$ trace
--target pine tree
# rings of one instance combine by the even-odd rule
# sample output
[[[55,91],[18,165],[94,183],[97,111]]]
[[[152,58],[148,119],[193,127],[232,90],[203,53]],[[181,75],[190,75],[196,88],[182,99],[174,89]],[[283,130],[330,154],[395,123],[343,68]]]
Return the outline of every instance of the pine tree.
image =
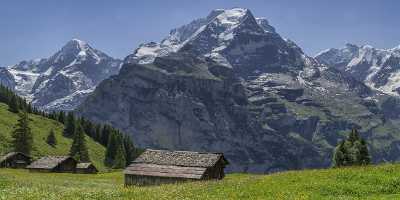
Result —
[[[90,123],[90,121],[83,118],[82,119],[82,124],[84,128],[86,134],[90,137],[94,139],[95,137],[96,132],[94,127],[92,123],[91,121]]]
[[[371,160],[368,149],[367,145],[364,139],[361,139],[359,149],[359,164],[362,165],[366,165],[370,164]]]
[[[88,150],[86,143],[85,134],[83,129],[81,125],[78,123],[76,127],[76,129],[75,134],[73,138],[73,142],[71,146],[70,152],[70,156],[74,157],[77,161],[82,162],[89,162],[90,160]]]
[[[30,102],[27,106],[26,112],[27,111],[28,113],[32,113],[33,111],[32,105]]]
[[[15,129],[12,134],[12,144],[15,152],[21,152],[29,156],[32,150],[33,142],[33,138],[30,127],[29,126],[29,121],[28,114],[25,112],[21,112],[19,115],[19,119]]]
[[[12,95],[11,99],[10,100],[8,106],[9,104],[9,110],[12,112],[17,113],[19,112],[19,108],[17,96],[16,95]]]
[[[100,144],[101,142],[101,140],[102,126],[98,124],[95,126],[95,135],[94,137],[95,141],[99,142]]]
[[[126,158],[126,165],[129,165],[136,157],[136,151],[132,141],[130,137],[129,136],[125,136],[123,140],[124,140],[124,146]]]
[[[66,118],[65,113],[64,111],[60,111],[58,114],[58,121],[63,124],[65,124],[65,116]]]
[[[105,146],[108,145],[109,141],[107,140],[109,139],[112,132],[112,130],[110,126],[108,125],[104,125],[102,129],[101,138],[100,140],[102,140],[99,142]]]
[[[112,166],[112,168],[117,169],[121,169],[126,167],[126,160],[123,145],[121,142],[118,145],[115,156],[114,162]]]
[[[342,140],[336,148],[334,154],[333,163],[335,167],[340,167],[345,165],[345,146],[344,148],[345,142],[343,141]]]
[[[364,139],[362,139],[359,135],[357,130],[353,129],[349,135],[349,137],[341,142],[339,144],[336,148],[334,153],[333,160],[334,167],[348,166],[359,165],[366,165],[370,164],[371,159],[369,155],[367,144]]]
[[[54,147],[54,145],[55,147],[57,143],[54,131],[52,128],[50,132],[49,131],[49,136],[48,134],[46,141],[48,145],[49,143],[49,145]]]
[[[65,135],[63,136],[69,137],[73,137],[75,134],[76,128],[76,124],[77,124],[73,113],[71,112],[69,112],[67,116],[66,124],[63,134]]]
[[[358,133],[357,129],[353,128],[348,138],[348,141],[352,143],[352,144],[360,139],[360,137]]]
[[[27,102],[25,98],[22,98],[18,97],[16,98],[20,100],[19,101],[18,105],[20,110],[28,111],[27,110]]]
[[[114,161],[117,151],[118,146],[117,142],[118,143],[116,135],[113,133],[112,132],[109,136],[108,143],[106,150],[104,164],[108,167],[112,167],[114,163]]]

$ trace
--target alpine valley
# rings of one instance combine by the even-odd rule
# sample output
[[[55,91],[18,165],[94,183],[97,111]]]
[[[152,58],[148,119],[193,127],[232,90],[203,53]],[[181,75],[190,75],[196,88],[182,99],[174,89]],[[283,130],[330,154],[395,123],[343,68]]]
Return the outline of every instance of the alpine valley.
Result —
[[[160,42],[152,42],[140,45],[132,54],[127,56],[122,63],[78,40],[72,40],[59,52],[48,59],[24,62],[1,70],[0,81],[44,109],[75,109],[76,113],[94,121],[108,123],[131,135],[136,145],[143,148],[223,152],[229,161],[228,171],[262,173],[294,169],[327,167],[331,165],[333,149],[347,134],[351,128],[358,128],[362,136],[368,140],[373,162],[400,161],[400,48],[383,50],[365,46],[348,45],[342,49],[330,49],[320,53],[314,58],[307,55],[293,41],[281,37],[267,19],[254,17],[250,10],[241,8],[213,10],[206,18],[197,19],[188,24],[172,30],[168,36]]]

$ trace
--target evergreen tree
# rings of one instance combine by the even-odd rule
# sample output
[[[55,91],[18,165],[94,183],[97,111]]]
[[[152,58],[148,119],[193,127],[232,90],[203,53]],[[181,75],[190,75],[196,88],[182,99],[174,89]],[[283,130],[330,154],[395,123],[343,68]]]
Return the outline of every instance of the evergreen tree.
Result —
[[[364,139],[361,139],[359,149],[359,165],[366,165],[370,164],[371,160],[368,149],[367,145]]]
[[[35,107],[33,107],[32,112],[33,114],[38,115],[39,114],[39,110]]]
[[[8,99],[9,99],[7,95],[8,91],[8,88],[4,87],[6,86],[0,85],[0,102],[2,102],[8,104]]]
[[[33,113],[33,110],[32,105],[30,102],[27,106],[26,112],[27,111],[29,113]]]
[[[129,136],[125,136],[123,140],[124,140],[124,146],[126,158],[126,165],[129,165],[136,157],[136,150],[130,137]]]
[[[56,111],[52,111],[49,115],[49,118],[53,120],[56,120],[57,122],[58,118],[58,115]]]
[[[85,134],[83,129],[81,125],[79,123],[76,125],[76,129],[75,134],[73,138],[73,142],[71,146],[70,152],[70,156],[74,157],[77,161],[82,162],[89,162],[90,160],[88,150],[86,143]]]
[[[19,112],[19,108],[17,96],[16,95],[12,95],[11,99],[10,100],[8,106],[9,104],[9,110],[12,112],[17,113]]]
[[[349,136],[347,141],[351,142],[352,144],[356,142],[357,141],[359,141],[360,137],[358,133],[357,129],[353,128]]]
[[[98,124],[95,126],[95,131],[94,140],[100,143],[101,143],[101,140],[102,126]]]
[[[112,133],[109,135],[108,144],[106,148],[105,158],[104,163],[107,167],[111,167],[113,166],[115,157],[117,152],[118,144],[117,138],[115,134],[113,133]]]
[[[76,124],[77,124],[73,113],[71,112],[69,112],[67,116],[66,124],[65,126],[64,133],[63,131],[64,136],[69,137],[73,137],[75,134],[76,128]]]
[[[49,145],[54,147],[54,145],[55,147],[57,143],[54,131],[52,128],[50,132],[49,131],[49,136],[48,134],[46,141],[48,145],[49,143]]]
[[[27,103],[26,99],[22,98],[21,98],[17,96],[17,98],[19,101],[18,105],[20,110],[28,111],[27,110]]]
[[[95,137],[96,132],[94,127],[92,123],[91,121],[90,123],[90,121],[83,118],[82,119],[82,124],[84,128],[86,134],[90,137],[94,139]]]
[[[116,153],[115,155],[114,162],[112,166],[115,169],[121,169],[126,167],[126,164],[125,151],[122,143],[119,143],[117,147]]]
[[[64,111],[60,111],[58,114],[58,121],[63,124],[65,124],[65,116],[66,118],[65,113]]]
[[[100,140],[102,140],[99,142],[105,146],[108,145],[109,141],[108,143],[108,139],[109,139],[112,132],[112,130],[110,126],[108,125],[104,125],[102,129],[101,138]]]
[[[32,150],[33,142],[33,138],[30,127],[29,126],[29,121],[28,114],[25,112],[21,112],[19,115],[19,119],[15,129],[12,134],[12,144],[15,152],[21,152],[29,156]]]
[[[357,130],[353,129],[349,135],[349,137],[345,140],[339,143],[335,150],[333,158],[333,163],[335,167],[347,166],[360,165],[366,165],[370,164],[371,159],[369,155],[368,148],[366,143],[365,140],[360,137]]]
[[[339,167],[344,166],[346,162],[345,159],[345,142],[343,141],[342,140],[336,148],[334,154],[333,162],[334,166]]]

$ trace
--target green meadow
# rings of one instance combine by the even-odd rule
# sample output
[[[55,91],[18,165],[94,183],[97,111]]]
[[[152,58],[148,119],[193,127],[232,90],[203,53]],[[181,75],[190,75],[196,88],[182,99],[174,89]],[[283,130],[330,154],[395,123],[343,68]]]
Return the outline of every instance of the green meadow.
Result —
[[[101,173],[96,175],[41,173],[31,173],[25,170],[0,169],[0,199],[29,199],[33,200],[72,199],[138,199],[142,200],[151,199],[266,199],[400,199],[400,165],[391,164],[374,166],[315,170],[293,171],[264,175],[238,174],[229,174],[222,181],[211,181],[191,182],[176,184],[169,184],[157,186],[145,186],[139,187],[135,186],[125,187],[122,172]]]
[[[70,147],[72,143],[72,139],[64,137],[62,134],[64,127],[64,125],[56,121],[37,115],[29,114],[30,125],[32,132],[34,140],[32,156],[36,159],[48,155],[69,155]],[[8,107],[6,104],[0,103],[0,155],[5,154],[12,150],[10,143],[11,143],[11,135],[14,128],[17,123],[18,118],[19,118],[17,114],[8,111]],[[105,148],[90,138],[86,137],[89,153],[91,160],[99,169],[99,170],[104,171],[105,169],[103,162],[105,154]],[[55,130],[56,141],[57,139],[57,144],[54,148],[46,143],[46,139],[51,129]]]

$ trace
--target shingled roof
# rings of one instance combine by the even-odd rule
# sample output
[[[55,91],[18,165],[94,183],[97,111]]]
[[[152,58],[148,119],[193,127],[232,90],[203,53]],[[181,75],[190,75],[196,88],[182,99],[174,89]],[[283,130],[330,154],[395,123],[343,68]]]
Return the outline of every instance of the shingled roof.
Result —
[[[52,169],[56,167],[60,164],[68,159],[73,158],[69,156],[46,156],[48,157],[43,157],[38,160],[27,166],[28,169]]]
[[[12,152],[8,153],[5,155],[1,157],[0,158],[0,163],[17,154],[17,152]]]
[[[214,167],[222,158],[223,165],[229,164],[228,163],[221,153],[206,153],[186,151],[178,151],[156,150],[148,149],[143,153],[138,158],[133,161],[131,165],[127,167],[124,171],[125,174],[139,176],[165,177],[169,177],[191,179],[203,179],[208,168]]]
[[[184,167],[205,167],[205,168],[214,166],[221,158],[227,163],[222,154],[218,153],[206,153],[186,151],[178,151],[156,150],[148,149],[137,158],[132,163],[143,163],[161,165],[183,166]]]
[[[0,158],[0,163],[8,159],[9,158],[14,156],[18,154],[21,154],[28,158],[30,158],[30,156],[28,156],[20,152],[10,152],[5,155],[1,157]]]

